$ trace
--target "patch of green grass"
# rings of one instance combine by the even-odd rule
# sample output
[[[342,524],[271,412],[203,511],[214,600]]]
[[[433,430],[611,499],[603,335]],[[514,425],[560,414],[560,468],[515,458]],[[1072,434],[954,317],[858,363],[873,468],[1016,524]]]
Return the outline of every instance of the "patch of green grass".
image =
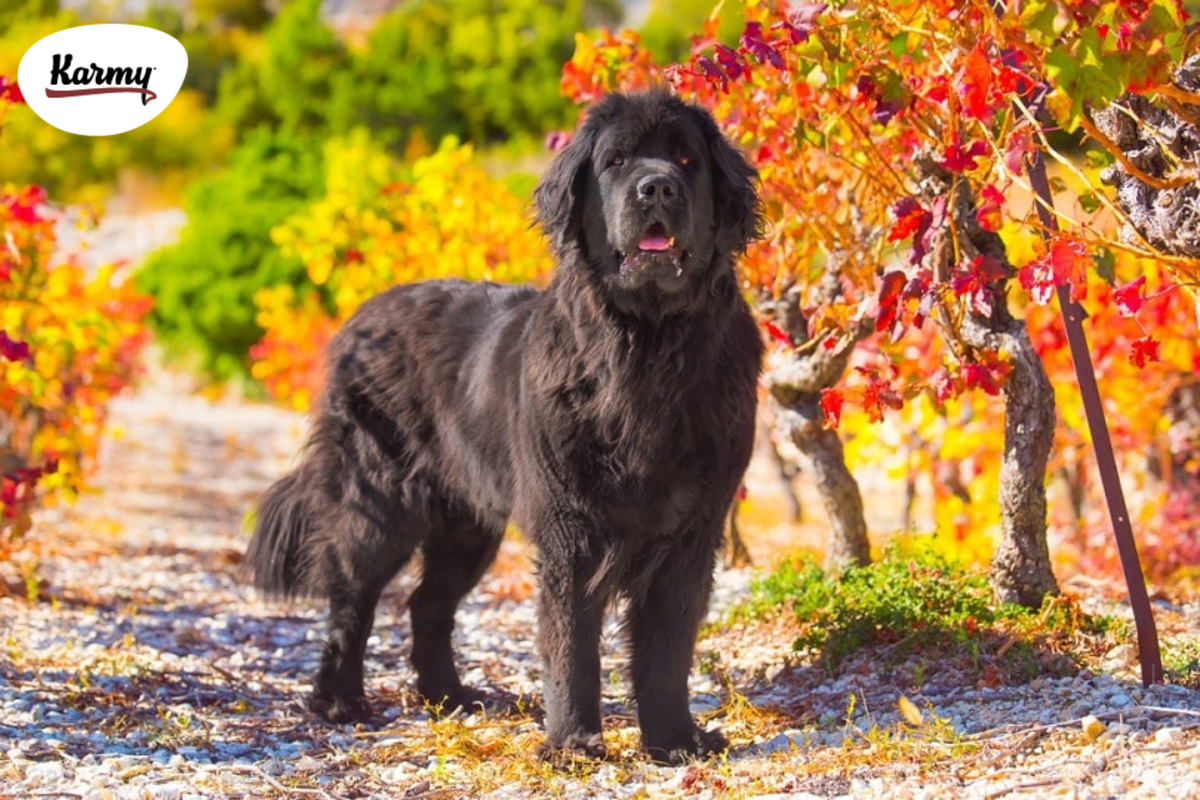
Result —
[[[1161,645],[1163,665],[1166,676],[1171,683],[1192,688],[1200,688],[1200,639],[1190,636],[1164,637]]]
[[[998,619],[986,578],[966,570],[931,551],[904,553],[891,547],[880,561],[864,567],[850,567],[838,577],[826,573],[810,559],[784,562],[772,573],[752,586],[750,599],[734,611],[735,618],[758,619],[787,610],[794,615],[802,630],[795,643],[796,650],[819,650],[824,667],[833,671],[847,655],[870,643],[921,643],[939,639],[966,643],[980,627],[990,625]]]
[[[868,566],[848,568],[840,577],[828,574],[809,558],[787,561],[752,586],[750,598],[732,612],[733,620],[754,621],[790,613],[800,629],[793,647],[819,653],[819,662],[827,671],[834,672],[848,656],[863,647],[879,644],[892,645],[891,658],[903,658],[915,650],[947,649],[975,660],[1002,656],[1011,677],[1033,678],[1040,670],[1037,646],[1047,633],[1096,636],[1108,635],[1116,622],[1110,618],[1087,616],[1073,601],[1050,597],[1041,610],[997,603],[984,573],[969,570],[930,549],[889,547],[880,560]]]

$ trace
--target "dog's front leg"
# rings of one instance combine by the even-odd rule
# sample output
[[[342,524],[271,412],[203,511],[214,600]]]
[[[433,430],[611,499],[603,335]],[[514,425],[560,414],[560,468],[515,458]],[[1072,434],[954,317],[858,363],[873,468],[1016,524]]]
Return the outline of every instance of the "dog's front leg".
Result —
[[[560,550],[549,552],[543,546],[539,568],[539,625],[538,642],[545,666],[544,693],[546,740],[542,755],[551,756],[558,751],[578,751],[599,759],[607,755],[601,732],[599,639],[605,600],[587,589],[590,559]]]
[[[701,756],[724,750],[728,743],[719,731],[702,731],[696,725],[689,710],[688,678],[699,628],[706,614],[712,586],[716,547],[720,540],[720,527],[705,532],[706,543],[681,542],[658,569],[644,592],[631,599],[627,622],[632,652],[632,676],[643,748],[656,760],[678,763],[690,756]]]

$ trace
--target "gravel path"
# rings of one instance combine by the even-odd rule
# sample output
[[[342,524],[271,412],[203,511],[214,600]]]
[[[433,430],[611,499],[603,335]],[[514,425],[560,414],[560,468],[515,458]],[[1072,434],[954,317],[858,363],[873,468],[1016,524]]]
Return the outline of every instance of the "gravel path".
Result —
[[[370,646],[368,693],[378,713],[369,726],[331,727],[307,715],[299,702],[317,662],[323,623],[320,605],[264,603],[239,580],[244,515],[262,488],[289,465],[302,435],[303,419],[275,409],[235,402],[209,402],[163,380],[117,404],[97,490],[70,510],[44,513],[38,537],[0,571],[10,594],[0,600],[0,797],[531,797],[759,796],[966,797],[1036,796],[1181,798],[1200,796],[1200,693],[1180,687],[1139,688],[1130,647],[1112,649],[1097,672],[1042,676],[1025,685],[990,688],[969,683],[950,665],[859,656],[832,678],[790,652],[786,628],[771,624],[717,629],[703,640],[693,687],[696,714],[724,729],[734,745],[726,757],[677,768],[653,765],[636,756],[636,731],[619,674],[619,636],[611,620],[605,635],[607,737],[613,760],[555,769],[536,761],[539,686],[527,553],[519,541],[506,542],[498,563],[461,609],[456,641],[465,681],[497,699],[491,710],[435,721],[411,692],[405,600],[412,581],[402,577],[387,591]],[[745,593],[750,571],[722,571],[712,619]],[[1197,607],[1162,607],[1170,635],[1197,637]],[[903,721],[899,704],[904,694],[920,709],[921,724]],[[1091,597],[1087,607],[1128,616],[1120,606]],[[11,591],[31,580],[32,603]]]

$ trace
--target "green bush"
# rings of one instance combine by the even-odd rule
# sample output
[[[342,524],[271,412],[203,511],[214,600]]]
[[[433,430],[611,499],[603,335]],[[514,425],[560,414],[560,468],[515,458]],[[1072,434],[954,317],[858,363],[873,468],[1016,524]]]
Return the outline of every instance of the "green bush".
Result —
[[[987,683],[1028,680],[1041,673],[1070,674],[1085,660],[1108,651],[1116,642],[1129,640],[1128,626],[1112,617],[1085,614],[1076,602],[1066,597],[1048,597],[1040,610],[996,602],[985,575],[965,568],[927,547],[888,547],[880,561],[864,567],[850,567],[839,577],[828,575],[809,558],[785,561],[773,572],[752,584],[749,598],[730,613],[733,620],[750,621],[792,615],[797,629],[794,650],[819,652],[818,662],[826,671],[835,672],[849,655],[865,647],[886,646],[880,669],[892,668],[916,651],[936,654],[938,662],[976,670]]]
[[[220,76],[214,113],[243,132],[261,126],[320,136],[343,135],[356,127],[367,126],[377,140],[401,149],[416,135],[432,142],[451,135],[478,143],[538,139],[549,130],[569,126],[576,112],[558,90],[562,66],[574,51],[574,34],[594,18],[612,19],[610,4],[577,0],[416,0],[398,5],[379,20],[361,51],[351,52],[321,19],[319,0],[301,0],[287,5],[263,31],[261,51],[248,54]]]
[[[219,120],[232,123],[238,131],[246,132],[263,126],[284,132],[320,137],[346,131],[350,128],[353,97],[350,55],[344,45],[320,17],[320,0],[298,0],[287,4],[263,31],[260,49],[250,51],[220,75],[214,113]]]
[[[309,285],[301,261],[284,255],[270,242],[270,229],[306,206],[325,191],[320,143],[294,135],[257,131],[232,153],[228,168],[194,183],[186,193],[185,208],[189,218],[179,243],[154,254],[138,274],[140,288],[157,298],[151,322],[170,356],[187,354],[198,361],[196,365],[216,379],[247,375],[248,349],[263,333],[255,321],[254,294],[259,288],[284,284]]]
[[[809,559],[784,562],[771,574],[753,584],[749,600],[734,611],[734,619],[759,619],[787,610],[794,614],[800,629],[794,648],[818,650],[822,664],[832,671],[851,653],[867,645],[904,643],[908,647],[959,644],[976,651],[980,634],[999,621],[1034,615],[1016,606],[996,606],[985,575],[968,571],[931,550],[908,553],[890,548],[882,560],[867,566],[849,568],[839,578],[827,574]]]
[[[717,0],[651,0],[649,13],[639,30],[642,40],[642,45],[651,52],[660,64],[686,62],[690,56],[691,44],[688,34],[703,30],[705,20],[710,16],[717,4]],[[717,38],[722,43],[736,48],[745,25],[745,9],[743,3],[723,3]]]
[[[541,135],[550,130],[568,125],[575,112],[558,90],[562,66],[573,53],[575,32],[584,28],[585,4],[576,0],[509,0],[419,0],[401,4],[382,18],[369,39],[367,48],[356,57],[353,69],[357,92],[356,121],[367,125],[385,141],[402,142],[417,128],[432,141],[454,134],[478,143]]]

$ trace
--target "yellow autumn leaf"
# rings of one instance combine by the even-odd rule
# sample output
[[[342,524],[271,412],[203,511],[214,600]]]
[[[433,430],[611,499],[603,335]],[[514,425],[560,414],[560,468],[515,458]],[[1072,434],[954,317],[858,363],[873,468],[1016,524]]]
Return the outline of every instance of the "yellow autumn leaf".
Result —
[[[898,702],[900,713],[909,724],[920,727],[923,723],[923,716],[921,712],[913,702],[905,695],[901,695]]]

